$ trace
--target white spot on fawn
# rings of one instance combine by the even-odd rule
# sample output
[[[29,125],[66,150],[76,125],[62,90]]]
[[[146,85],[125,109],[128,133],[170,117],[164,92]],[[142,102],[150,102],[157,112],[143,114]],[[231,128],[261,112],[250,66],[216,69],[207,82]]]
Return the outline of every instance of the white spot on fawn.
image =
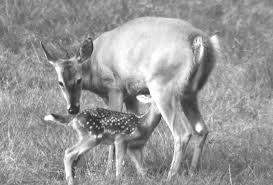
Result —
[[[200,133],[203,129],[203,125],[202,124],[198,122],[195,127],[196,132]]]
[[[97,135],[96,137],[100,139],[100,137],[101,139],[103,135],[101,134]]]

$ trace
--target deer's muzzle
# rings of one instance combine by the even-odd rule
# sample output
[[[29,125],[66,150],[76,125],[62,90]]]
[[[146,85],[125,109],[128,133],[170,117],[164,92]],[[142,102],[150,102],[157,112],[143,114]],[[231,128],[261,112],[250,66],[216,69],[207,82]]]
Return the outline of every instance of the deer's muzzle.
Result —
[[[80,109],[80,106],[70,106],[68,109],[68,113],[73,115],[79,113]]]

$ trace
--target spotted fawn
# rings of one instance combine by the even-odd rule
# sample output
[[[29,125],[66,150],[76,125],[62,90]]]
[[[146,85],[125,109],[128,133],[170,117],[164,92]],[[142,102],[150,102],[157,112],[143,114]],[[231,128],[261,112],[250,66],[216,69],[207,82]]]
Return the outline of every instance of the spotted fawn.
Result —
[[[78,133],[78,143],[65,151],[64,162],[66,178],[69,185],[73,184],[74,172],[74,168],[77,162],[82,155],[99,144],[115,145],[116,153],[115,157],[116,159],[116,178],[119,179],[121,175],[121,169],[123,160],[126,153],[128,154],[135,165],[137,170],[141,175],[145,175],[147,171],[143,164],[143,147],[158,124],[161,116],[154,104],[152,104],[149,108],[148,112],[140,116],[130,113],[124,113],[101,108],[96,108],[84,110],[75,116],[72,120],[67,117],[55,114],[51,114],[44,117],[44,121],[52,121],[58,124],[71,126]],[[140,94],[137,99],[144,103],[152,102],[151,98]]]

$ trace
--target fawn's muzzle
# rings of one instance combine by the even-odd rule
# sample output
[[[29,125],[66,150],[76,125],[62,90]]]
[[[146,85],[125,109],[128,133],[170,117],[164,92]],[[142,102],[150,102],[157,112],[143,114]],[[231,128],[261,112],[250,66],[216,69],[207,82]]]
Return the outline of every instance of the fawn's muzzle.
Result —
[[[80,106],[71,106],[70,108],[69,106],[68,113],[73,115],[79,113],[80,109]]]

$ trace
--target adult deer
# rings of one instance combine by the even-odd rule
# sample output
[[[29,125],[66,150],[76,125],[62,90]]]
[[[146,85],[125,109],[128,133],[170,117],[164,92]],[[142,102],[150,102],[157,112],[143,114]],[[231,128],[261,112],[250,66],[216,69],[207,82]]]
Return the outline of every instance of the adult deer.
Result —
[[[121,111],[124,102],[128,110],[138,114],[138,104],[135,97],[139,94],[150,94],[162,116],[170,129],[174,139],[174,149],[173,158],[168,175],[169,179],[177,174],[188,143],[192,135],[196,136],[194,152],[191,165],[191,172],[197,169],[204,144],[208,134],[208,130],[203,120],[198,107],[197,98],[198,91],[203,87],[209,76],[212,70],[220,48],[217,36],[209,37],[200,30],[195,28],[187,22],[181,20],[168,18],[142,17],[128,22],[108,32],[104,33],[93,42],[91,38],[86,39],[80,47],[78,53],[71,58],[65,59],[59,59],[49,53],[43,45],[42,45],[48,61],[53,65],[57,73],[60,87],[67,102],[67,106],[69,114],[75,114],[79,112],[80,102],[81,90],[88,90],[95,93],[104,99],[111,109]],[[154,119],[158,119],[158,115],[154,114]],[[110,148],[109,156],[113,155]],[[91,56],[90,60],[87,59]]]

